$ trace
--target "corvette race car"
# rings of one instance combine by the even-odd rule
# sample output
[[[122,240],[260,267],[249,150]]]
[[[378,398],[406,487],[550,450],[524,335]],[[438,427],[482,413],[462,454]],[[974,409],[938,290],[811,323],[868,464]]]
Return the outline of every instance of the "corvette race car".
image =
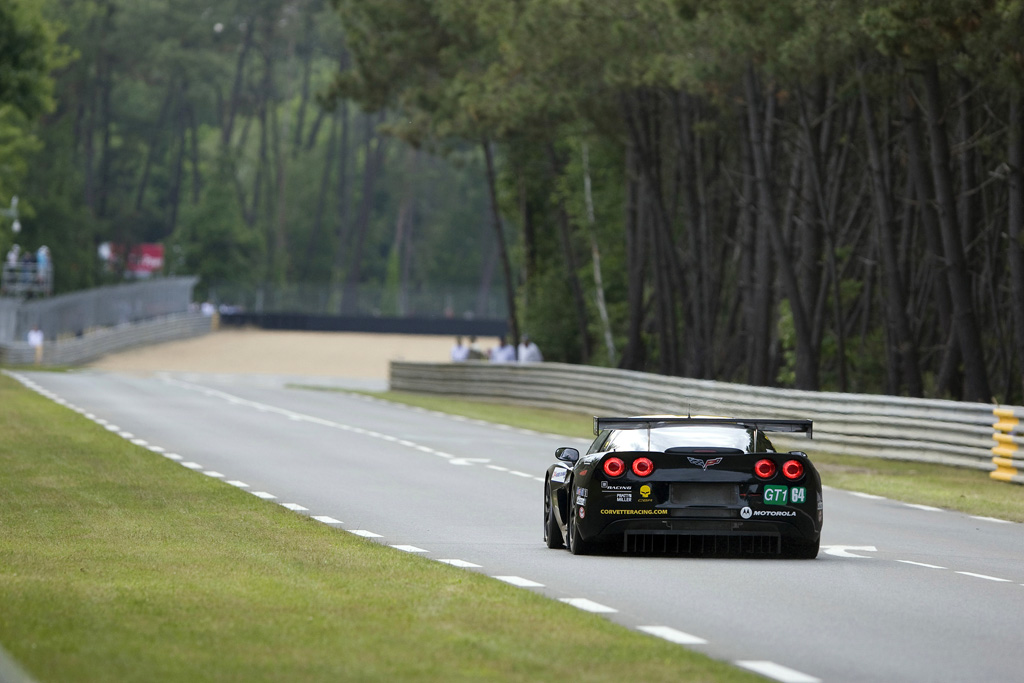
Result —
[[[823,509],[821,479],[805,452],[778,453],[766,436],[766,432],[812,433],[811,420],[774,420],[661,416],[641,417],[594,417],[595,439],[584,456],[573,447],[559,447],[545,477],[544,508],[544,539],[549,548],[567,547],[574,554],[585,554],[600,544],[620,543],[625,552],[779,555],[810,559],[818,555]]]

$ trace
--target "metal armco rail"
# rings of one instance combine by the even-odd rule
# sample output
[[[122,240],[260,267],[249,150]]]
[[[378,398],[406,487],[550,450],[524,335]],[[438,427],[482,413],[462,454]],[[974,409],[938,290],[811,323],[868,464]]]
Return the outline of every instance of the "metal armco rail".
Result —
[[[937,463],[991,471],[994,479],[1024,484],[1018,470],[1024,467],[1018,448],[1024,445],[1023,408],[932,399],[915,399],[892,396],[799,391],[666,376],[629,371],[554,363],[494,364],[479,362],[453,363],[414,363],[394,361],[390,367],[390,386],[392,390],[465,396],[596,414],[701,414],[772,418],[808,418],[814,420],[814,446],[798,439],[774,437],[780,446],[870,457]]]

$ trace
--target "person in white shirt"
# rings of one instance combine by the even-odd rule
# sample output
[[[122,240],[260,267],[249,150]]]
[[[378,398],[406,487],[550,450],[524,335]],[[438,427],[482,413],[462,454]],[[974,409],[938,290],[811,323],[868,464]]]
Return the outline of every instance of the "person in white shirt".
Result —
[[[464,344],[461,336],[457,336],[455,344],[451,349],[450,358],[452,362],[461,362],[467,360],[469,357],[470,350],[469,346]]]
[[[537,344],[531,341],[528,334],[521,335],[521,342],[518,347],[518,358],[519,362],[539,362],[543,361],[543,356]]]
[[[498,338],[498,346],[491,350],[490,359],[491,363],[502,363],[515,362],[516,358],[516,348],[503,337]]]
[[[34,325],[27,335],[27,340],[30,346],[33,347],[35,356],[35,362],[37,365],[41,363],[43,350],[44,334],[37,325]]]

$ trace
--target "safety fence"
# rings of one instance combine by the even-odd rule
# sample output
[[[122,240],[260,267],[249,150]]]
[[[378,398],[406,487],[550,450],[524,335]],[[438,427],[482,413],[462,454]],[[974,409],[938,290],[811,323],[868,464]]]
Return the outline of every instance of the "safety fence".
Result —
[[[138,346],[200,336],[211,332],[213,318],[194,312],[185,312],[117,326],[97,329],[81,335],[52,341],[44,341],[37,354],[37,348],[26,342],[10,342],[0,345],[0,363],[8,365],[74,365],[91,361],[110,353]]]
[[[412,363],[395,361],[390,366],[391,390],[464,396],[603,415],[674,414],[747,416],[769,418],[808,418],[814,421],[813,446],[795,439],[773,437],[782,448],[810,448],[824,452],[944,464],[992,471],[993,478],[1024,484],[1017,470],[1024,467],[1017,448],[1024,445],[1024,429],[1017,421],[997,445],[1007,447],[993,458],[994,421],[1002,419],[999,412],[1010,413],[1018,420],[1024,416],[1024,408],[942,400],[873,395],[799,391],[657,375],[638,372],[553,363],[518,364],[460,363]]]

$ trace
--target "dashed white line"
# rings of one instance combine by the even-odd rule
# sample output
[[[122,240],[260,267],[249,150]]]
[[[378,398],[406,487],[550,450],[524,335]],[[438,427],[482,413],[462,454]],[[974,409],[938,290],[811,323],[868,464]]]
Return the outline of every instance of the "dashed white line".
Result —
[[[607,606],[585,598],[561,598],[560,601],[581,610],[593,613],[617,613],[617,609]]]
[[[507,472],[510,470],[506,467],[505,467],[497,465],[487,465],[486,467],[490,469],[502,472]]]
[[[918,562],[906,560],[895,560],[898,562],[926,568],[943,570],[948,568],[941,566]]]
[[[158,454],[162,453],[166,450],[165,449],[159,446],[150,445],[148,448],[151,452],[158,453]]]
[[[934,512],[940,512],[943,510],[941,508],[920,504],[907,503],[903,503],[904,506],[925,511]]]
[[[820,679],[770,661],[756,660],[742,660],[736,662],[737,665],[783,683],[819,683]]]
[[[219,472],[213,471],[205,471],[202,473],[209,477],[216,478],[223,478],[225,475]]]
[[[885,500],[886,498],[882,496],[860,492],[852,491],[849,493],[854,496],[866,499],[873,500]]]
[[[309,509],[301,505],[294,503],[282,503],[281,506],[293,511],[306,511]]]
[[[277,498],[277,496],[273,494],[267,492],[261,491],[253,491],[251,494],[259,498],[267,500],[272,500]]]
[[[343,522],[332,517],[324,515],[314,516],[313,515],[312,519],[327,524],[342,524]]]
[[[350,530],[349,532],[355,535],[367,538],[383,538],[383,536],[379,534],[367,530],[359,529],[354,530]]]
[[[436,561],[443,563],[448,564],[455,567],[464,568],[480,568],[483,566],[478,564],[459,559],[440,559]]]
[[[189,461],[179,463],[184,467],[195,470],[200,470],[204,468],[199,463]]]
[[[532,580],[517,576],[500,575],[491,577],[518,587],[523,587],[527,588],[532,587],[542,587],[545,585]]]
[[[1012,524],[1013,522],[1006,520],[985,516],[973,516],[973,515],[969,517],[980,521],[984,521],[1005,524]]]
[[[229,484],[236,487],[241,488],[247,488],[250,486],[246,483],[241,481],[236,480],[232,480],[227,482]]]
[[[406,552],[413,553],[427,553],[428,551],[424,549],[411,545],[399,544],[397,545],[391,545],[390,547]]]
[[[148,441],[145,440],[140,438],[130,440],[131,444],[132,443],[139,446],[148,446]]]
[[[173,453],[164,453],[163,455],[165,458],[177,461],[183,460],[183,457],[177,454]]]
[[[987,575],[963,571],[956,571],[957,574],[983,579],[996,582],[1011,582],[1011,580],[995,577]]]
[[[528,478],[533,478],[535,475],[519,471],[512,470],[508,473],[516,476]]]
[[[685,645],[696,645],[707,644],[708,640],[665,626],[638,626],[638,630],[663,639],[676,644]]]

